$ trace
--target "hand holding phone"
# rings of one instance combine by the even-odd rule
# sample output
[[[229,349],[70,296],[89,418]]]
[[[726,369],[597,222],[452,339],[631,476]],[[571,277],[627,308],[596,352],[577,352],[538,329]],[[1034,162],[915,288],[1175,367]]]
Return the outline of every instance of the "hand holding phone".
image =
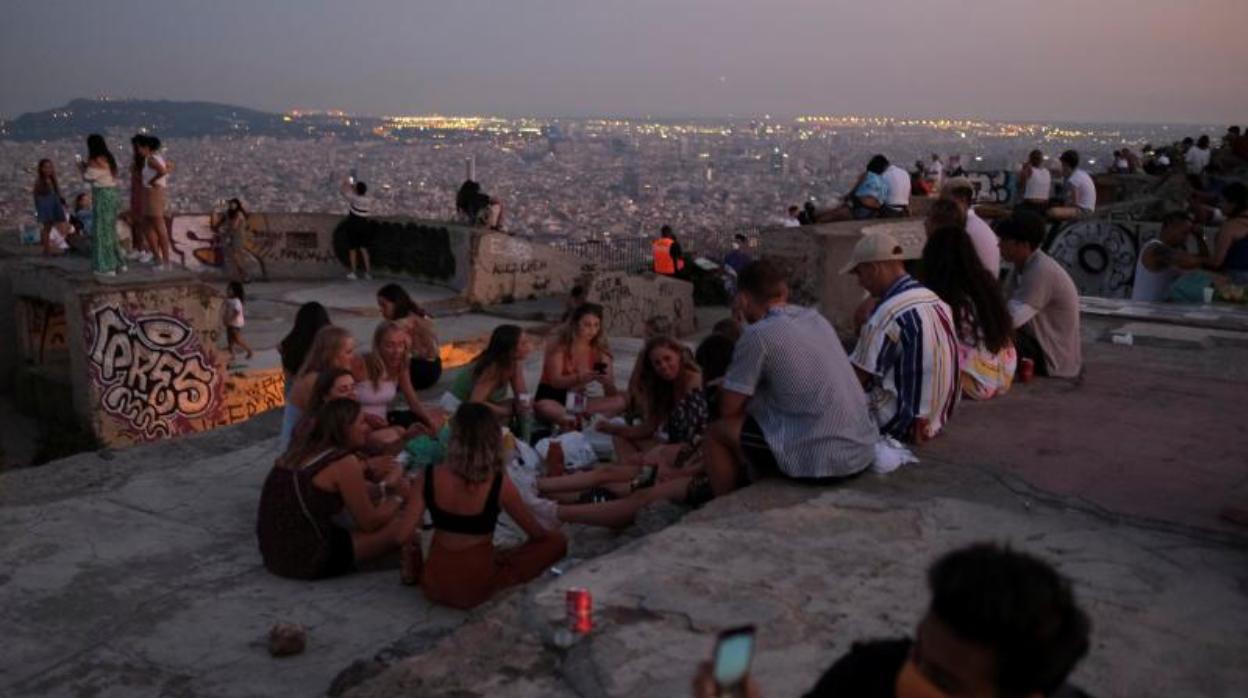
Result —
[[[719,696],[746,696],[746,685],[754,647],[755,626],[750,625],[722,631],[718,638],[713,656],[712,675]]]

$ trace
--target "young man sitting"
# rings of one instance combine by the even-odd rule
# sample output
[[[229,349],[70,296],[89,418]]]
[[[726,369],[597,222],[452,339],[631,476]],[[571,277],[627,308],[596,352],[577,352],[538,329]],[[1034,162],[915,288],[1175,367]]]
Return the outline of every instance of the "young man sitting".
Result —
[[[1072,220],[1089,216],[1095,211],[1097,198],[1095,185],[1090,175],[1080,167],[1081,160],[1078,152],[1074,150],[1066,150],[1060,157],[1062,173],[1066,180],[1068,205],[1049,208],[1048,215],[1051,219],[1059,221]]]
[[[1033,360],[1036,375],[1072,378],[1078,376],[1082,368],[1078,290],[1069,274],[1054,260],[1039,249],[1045,234],[1045,221],[1029,211],[1018,211],[1000,223],[997,230],[1002,257],[1014,267],[1005,285],[1009,308],[1016,331],[1015,343],[1019,358]]]
[[[1185,272],[1202,268],[1210,258],[1210,251],[1204,237],[1192,223],[1187,213],[1182,211],[1168,213],[1163,219],[1162,228],[1157,238],[1146,243],[1141,250],[1136,266],[1131,298],[1135,301],[1161,302],[1167,300],[1171,287]],[[1186,244],[1189,237],[1195,239],[1199,252],[1194,254],[1187,250]]]
[[[881,432],[904,442],[920,443],[937,436],[952,413],[960,393],[956,337],[949,307],[904,270],[902,246],[887,232],[864,235],[856,245],[849,262],[841,271],[856,276],[860,285],[878,302],[862,329],[858,342],[850,358],[867,393],[872,416]]]
[[[720,421],[710,426],[704,447],[706,468],[712,492],[718,496],[773,470],[793,479],[831,481],[860,473],[873,463],[878,435],[868,413],[866,400],[834,329],[817,310],[789,305],[787,278],[773,263],[761,259],[749,265],[740,275],[735,303],[749,325],[740,336],[720,389]]]
[[[1076,601],[1069,582],[1044,560],[983,542],[941,556],[928,570],[927,581],[931,597],[929,607],[917,626],[915,637],[858,642],[822,675],[805,698],[938,698],[948,696],[971,696],[1025,698],[1087,698],[1087,694],[1065,681],[1090,648],[1091,623]],[[710,662],[701,666],[693,684],[693,698],[709,698],[718,695]],[[738,694],[745,698],[763,698],[759,685],[747,676]]]

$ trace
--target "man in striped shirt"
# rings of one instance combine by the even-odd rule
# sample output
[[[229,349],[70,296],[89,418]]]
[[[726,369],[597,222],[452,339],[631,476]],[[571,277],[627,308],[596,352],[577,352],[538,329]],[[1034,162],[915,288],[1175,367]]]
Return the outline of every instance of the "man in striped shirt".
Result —
[[[720,420],[709,429],[704,453],[712,493],[720,495],[772,471],[797,479],[827,481],[859,474],[872,464],[879,435],[867,411],[866,398],[833,328],[817,310],[787,304],[788,288],[784,274],[770,262],[761,259],[748,265],[739,276],[735,302],[749,324],[737,343],[721,387]]]
[[[949,307],[904,271],[902,246],[888,233],[867,234],[859,241],[842,273],[852,273],[878,303],[862,329],[858,342],[850,358],[867,393],[871,414],[882,433],[902,441],[920,443],[937,435],[951,415],[959,394],[956,335]]]

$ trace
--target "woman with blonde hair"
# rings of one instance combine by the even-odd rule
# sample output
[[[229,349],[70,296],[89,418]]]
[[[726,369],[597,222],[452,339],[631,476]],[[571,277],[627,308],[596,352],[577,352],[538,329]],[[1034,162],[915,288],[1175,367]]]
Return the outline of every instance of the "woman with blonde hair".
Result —
[[[409,358],[410,348],[407,331],[393,321],[384,321],[375,328],[370,352],[354,359],[351,369],[356,381],[355,394],[374,428],[378,430],[370,442],[375,448],[389,449],[422,431],[436,432],[441,424],[424,407],[411,383]],[[391,406],[400,393],[407,404],[407,410],[391,410]],[[398,427],[397,431],[386,427]]]
[[[671,336],[659,336],[648,341],[641,356],[637,393],[632,397],[641,408],[643,418],[640,424],[628,426],[611,423],[599,424],[598,431],[614,436],[617,463],[582,473],[539,479],[539,492],[554,499],[572,501],[579,499],[574,493],[606,486],[611,495],[625,494],[633,489],[650,486],[661,469],[677,468],[690,458],[706,428],[710,417],[700,369],[689,349]]]
[[[411,349],[411,357],[409,361],[409,370],[413,386],[417,390],[424,390],[436,384],[442,375],[442,365],[438,340],[431,315],[411,298],[399,284],[389,283],[377,291],[377,302],[384,318],[399,323],[408,333]]]
[[[545,530],[522,500],[520,493],[504,471],[502,431],[492,411],[484,405],[470,402],[461,405],[451,421],[451,436],[445,463],[428,468],[410,489],[413,498],[418,498],[417,513],[428,509],[435,530],[422,571],[411,570],[419,556],[419,548],[410,544],[404,551],[405,573],[419,577],[425,596],[432,602],[463,609],[478,606],[502,589],[532,580],[566,554],[568,539],[558,530]],[[528,541],[516,548],[496,550],[492,542],[499,513],[504,512],[528,535]]]
[[[613,377],[613,357],[603,328],[604,308],[595,303],[584,303],[576,308],[571,317],[546,347],[541,378],[536,392],[534,405],[537,416],[545,421],[569,427],[576,426],[577,415],[569,415],[569,394],[585,391],[590,384],[598,383],[604,391],[604,397],[586,400],[584,413],[607,413],[617,409],[619,401],[614,398],[618,392]]]
[[[335,369],[350,369],[355,359],[355,340],[346,329],[328,324],[318,330],[307,353],[302,365],[292,379],[284,410],[279,447],[284,452],[294,430],[309,407],[315,386],[321,373]]]

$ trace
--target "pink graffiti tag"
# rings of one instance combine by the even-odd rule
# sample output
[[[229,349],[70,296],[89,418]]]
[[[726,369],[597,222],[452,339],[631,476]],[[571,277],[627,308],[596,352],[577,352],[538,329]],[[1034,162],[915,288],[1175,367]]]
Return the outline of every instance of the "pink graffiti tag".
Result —
[[[96,369],[104,410],[125,420],[148,440],[166,437],[176,432],[174,420],[202,415],[211,406],[216,373],[205,361],[202,353],[190,344],[194,334],[190,327],[175,317],[159,315],[130,319],[114,306],[106,306],[93,311],[94,336],[89,359]]]

